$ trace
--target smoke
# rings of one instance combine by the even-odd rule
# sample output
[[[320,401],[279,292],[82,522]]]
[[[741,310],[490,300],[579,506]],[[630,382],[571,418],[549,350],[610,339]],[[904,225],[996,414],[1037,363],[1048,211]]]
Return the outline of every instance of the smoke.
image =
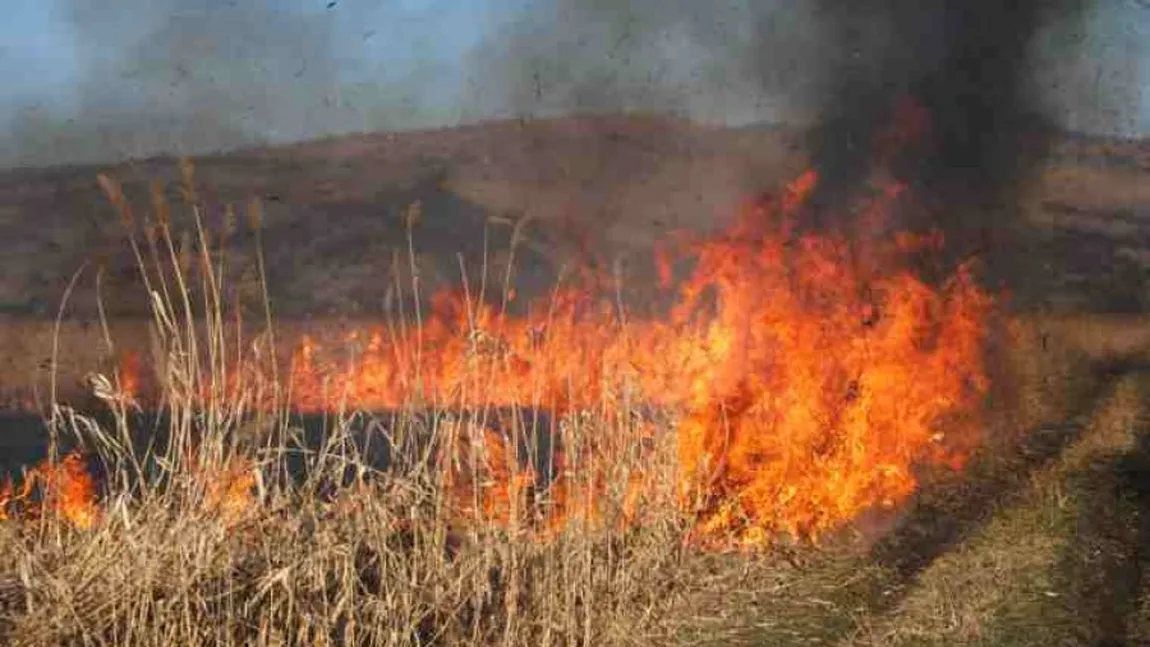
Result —
[[[1020,3],[888,0],[788,2],[784,0],[731,0],[706,4],[689,0],[487,0],[479,4],[426,0],[410,6],[312,0],[126,0],[111,8],[94,0],[54,0],[59,18],[71,26],[80,63],[74,86],[37,109],[24,110],[10,123],[0,156],[26,163],[103,159],[163,151],[189,153],[347,132],[434,126],[502,117],[631,111],[669,113],[723,125],[754,122],[827,123],[813,142],[831,186],[852,177],[857,154],[898,93],[916,92],[941,121],[939,169],[957,160],[1009,172],[1014,153],[958,152],[964,125],[991,124],[994,134],[1013,116],[1036,108],[1067,126],[1112,132],[1117,122],[1138,114],[1144,131],[1150,123],[1141,88],[1148,81],[1146,35],[1127,28],[1147,18],[1147,11],[1130,3],[1095,3],[1088,0],[1024,0]],[[1088,28],[1105,32],[1084,38],[1083,8],[1123,19],[1095,20]],[[1032,75],[1030,90],[1016,81]],[[1101,69],[1121,67],[1118,77]],[[986,87],[971,86],[977,76]]]
[[[757,2],[698,3],[691,0],[546,0],[531,3],[506,23],[496,26],[472,60],[469,73],[475,84],[468,99],[477,114],[529,117],[576,113],[655,112],[726,124],[803,119],[808,114],[803,101],[818,94],[820,58],[824,54],[816,20],[807,3]]]
[[[969,214],[988,211],[995,199],[1012,195],[1028,161],[1041,156],[1042,129],[1033,127],[1043,114],[1042,99],[1031,80],[1033,43],[1041,30],[1052,23],[1076,23],[1085,5],[1077,0],[1021,0],[1014,2],[985,2],[890,0],[864,0],[848,3],[825,0],[816,4],[834,42],[847,43],[851,55],[827,71],[834,82],[828,87],[820,111],[824,118],[813,139],[814,159],[824,178],[824,198],[831,202],[850,193],[851,184],[859,181],[872,154],[872,141],[887,126],[898,101],[913,100],[923,107],[931,120],[925,141],[900,171],[902,177],[933,198],[947,200],[949,209]],[[877,23],[878,30],[859,29]]]
[[[91,115],[102,131],[133,139],[138,147],[186,148],[190,146],[206,149],[302,135],[315,127],[315,118],[330,101],[340,68],[333,52],[333,23],[330,14],[278,11],[272,3],[152,0],[131,3],[136,23],[147,28],[142,38],[122,49],[118,41],[124,34],[124,27],[115,21],[101,20],[94,0],[71,0],[71,13],[78,40],[92,51],[112,51],[110,59],[96,58],[81,90],[79,115]]]
[[[1057,0],[1014,3],[890,0],[789,2],[774,0],[701,3],[686,0],[537,0],[523,3],[508,18],[485,25],[486,39],[465,63],[470,85],[462,100],[469,118],[633,111],[667,112],[720,123],[834,121],[823,147],[866,145],[856,124],[878,123],[896,93],[916,91],[937,111],[949,100],[969,97],[992,105],[968,110],[1004,114],[1017,108],[1050,117],[1063,127],[1107,134],[1131,132],[1130,123],[1149,124],[1150,109],[1140,90],[1150,78],[1150,68],[1139,62],[1150,55],[1150,11],[1131,1]],[[947,113],[945,129],[968,118]]]
[[[348,54],[368,30],[354,32],[356,42],[348,44],[347,29],[339,30],[339,20],[351,25],[372,10],[332,6],[325,2],[249,2],[237,0],[125,0],[112,9],[96,0],[59,0],[61,18],[71,26],[81,65],[67,101],[47,108],[22,110],[12,122],[9,156],[19,163],[102,160],[160,152],[199,153],[256,144],[306,139],[333,133],[384,127],[393,115],[407,116],[419,110],[402,92],[416,90],[413,76],[396,87],[361,82],[372,71]],[[417,62],[408,65],[412,74],[422,71]]]
[[[1150,4],[1142,0],[1127,0],[1123,2],[1097,2],[1048,23],[1037,37],[1035,46],[1033,87],[1041,95],[1046,114],[1065,128],[1078,132],[1100,133],[1122,137],[1138,137],[1150,132],[1150,47]]]
[[[476,61],[474,77],[484,79],[479,105],[519,115],[640,110],[677,113],[704,119],[811,123],[809,148],[821,180],[810,218],[816,224],[842,226],[841,216],[865,186],[877,139],[908,105],[918,106],[927,123],[916,147],[891,162],[895,174],[928,203],[898,216],[898,226],[941,226],[958,255],[997,245],[995,229],[1008,230],[1021,184],[1044,151],[1053,127],[1048,117],[1059,115],[1037,62],[1066,78],[1065,62],[1093,57],[1083,44],[1052,40],[1049,34],[1082,31],[1087,12],[1098,8],[1089,0],[1017,0],[1013,2],[972,2],[968,0],[886,0],[700,3],[689,0],[549,0],[533,3],[494,33]],[[1101,87],[1115,97],[1126,115],[1141,110],[1135,98]],[[1086,93],[1061,99],[1082,101]],[[1104,119],[1097,126],[1114,127]]]

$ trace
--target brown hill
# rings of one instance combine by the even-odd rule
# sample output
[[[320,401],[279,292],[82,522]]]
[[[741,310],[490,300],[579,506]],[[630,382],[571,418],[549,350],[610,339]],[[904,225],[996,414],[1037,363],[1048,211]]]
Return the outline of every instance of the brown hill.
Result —
[[[275,148],[243,150],[195,159],[196,186],[208,225],[218,232],[225,228],[225,206],[257,198],[263,203],[262,235],[273,307],[281,320],[371,316],[381,310],[393,285],[410,286],[406,210],[418,202],[421,216],[411,232],[424,292],[460,282],[460,259],[473,282],[485,260],[490,271],[501,277],[511,225],[527,217],[526,240],[515,261],[519,289],[546,289],[564,265],[612,261],[646,247],[674,228],[712,228],[733,214],[737,203],[753,192],[779,186],[807,165],[801,130],[779,127],[716,128],[654,117],[600,117],[496,122],[451,129],[341,137]],[[168,157],[113,165],[16,170],[0,173],[0,317],[8,321],[3,352],[11,358],[20,353],[18,374],[25,374],[32,357],[43,358],[46,335],[28,330],[45,327],[54,315],[71,275],[83,268],[66,315],[79,328],[93,324],[97,315],[96,267],[104,267],[99,289],[107,312],[115,321],[147,314],[121,220],[101,193],[96,178],[102,172],[121,181],[143,220],[149,203],[148,183],[159,179],[172,202],[180,202],[179,163]],[[1025,198],[1021,258],[1028,269],[1014,289],[1020,303],[1064,311],[1140,311],[1145,303],[1143,268],[1150,256],[1150,147],[1142,143],[1065,135],[1057,140]],[[231,283],[257,301],[254,237],[240,219],[227,247]],[[178,240],[194,241],[188,214],[173,216]],[[77,359],[93,344],[77,341]]]
[[[686,226],[707,226],[732,211],[736,201],[754,188],[775,184],[804,165],[797,132],[778,128],[717,129],[654,118],[567,119],[532,123],[504,122],[455,129],[337,138],[272,149],[246,150],[194,160],[209,223],[220,224],[223,205],[260,197],[265,206],[265,244],[277,308],[285,315],[369,309],[382,298],[392,249],[407,246],[400,214],[414,201],[422,202],[423,221],[414,233],[417,250],[427,257],[429,282],[458,281],[457,251],[473,256],[481,246],[486,217],[532,218],[536,251],[554,260],[556,243],[573,227],[593,232],[597,244],[649,243],[653,233]],[[7,263],[0,289],[0,311],[43,316],[53,312],[69,276],[86,260],[104,257],[113,269],[112,278],[131,279],[122,226],[97,187],[96,174],[102,171],[120,180],[141,210],[148,204],[147,182],[160,179],[176,197],[179,175],[176,160],[160,158],[103,168],[81,167],[13,171],[0,175],[0,248]],[[93,290],[79,290],[74,312],[94,314]],[[111,299],[110,309],[119,314],[135,313],[138,305]]]

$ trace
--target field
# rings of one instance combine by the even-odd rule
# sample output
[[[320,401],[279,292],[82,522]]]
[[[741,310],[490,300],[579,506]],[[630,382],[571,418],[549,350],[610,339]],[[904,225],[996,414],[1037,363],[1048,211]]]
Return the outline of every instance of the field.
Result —
[[[11,171],[0,179],[0,246],[7,261],[0,287],[0,460],[11,474],[58,454],[4,491],[6,520],[0,523],[0,629],[7,644],[313,644],[1116,645],[1150,643],[1150,584],[1143,580],[1150,526],[1150,320],[1144,317],[1150,158],[1141,144],[1066,137],[1028,186],[1017,231],[1029,244],[1024,280],[987,315],[972,292],[920,297],[942,314],[906,314],[962,342],[964,316],[983,325],[987,349],[924,351],[881,322],[865,333],[885,350],[865,358],[891,372],[942,356],[944,369],[916,373],[946,404],[896,385],[849,380],[844,416],[866,404],[872,427],[888,424],[911,449],[888,455],[819,448],[819,461],[789,458],[788,479],[805,485],[766,513],[752,505],[758,473],[725,464],[704,478],[686,429],[701,416],[740,439],[730,397],[712,410],[691,398],[725,391],[725,375],[683,360],[702,387],[653,382],[663,358],[700,345],[687,319],[674,335],[642,318],[655,276],[652,247],[682,228],[704,238],[729,227],[748,194],[792,182],[805,167],[799,134],[782,128],[707,129],[661,120],[619,118],[478,126],[449,131],[341,139],[195,160],[194,170],[169,159],[115,167]],[[836,296],[828,306],[744,304],[747,313],[835,324],[851,297],[799,279],[796,287],[761,269],[751,279],[735,272],[728,301],[766,285],[778,296]],[[480,293],[505,306],[491,320],[514,328],[536,302],[570,316],[569,341],[550,331],[533,366],[511,370],[508,358],[528,356],[479,309]],[[408,355],[455,348],[426,306],[432,293],[462,281],[468,286],[459,331],[472,363],[458,376]],[[610,306],[629,313],[611,328],[565,304],[555,285],[606,278]],[[961,434],[960,405],[983,350],[989,358],[974,431]],[[798,342],[781,366],[748,353],[751,368],[781,370],[783,393],[815,362]],[[374,379],[372,353],[391,352],[403,375]],[[930,453],[934,431],[947,431],[961,460]],[[797,258],[815,268],[837,258],[832,248]],[[776,465],[754,445],[742,456],[752,467]],[[361,363],[348,379],[310,367]],[[590,357],[612,369],[576,383]],[[899,460],[914,455],[898,479],[875,476]],[[633,335],[652,345],[639,355],[615,338]],[[947,423],[919,427],[914,406]],[[372,329],[386,330],[382,352],[365,341]],[[521,397],[524,372],[539,389]]]

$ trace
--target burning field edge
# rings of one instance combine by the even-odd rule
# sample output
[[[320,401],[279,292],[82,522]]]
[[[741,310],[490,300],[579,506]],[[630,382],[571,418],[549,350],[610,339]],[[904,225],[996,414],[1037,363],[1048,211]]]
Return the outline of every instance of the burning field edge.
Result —
[[[43,425],[47,458],[5,483],[0,531],[0,629],[10,644],[417,644],[918,643],[1002,637],[1014,630],[1008,618],[997,628],[982,608],[994,594],[965,559],[996,559],[1024,524],[1036,546],[1034,572],[1052,572],[1044,587],[1017,590],[1018,600],[1075,600],[1098,605],[1087,630],[1065,622],[1051,630],[1129,633],[1144,610],[1133,594],[1057,579],[1084,566],[1086,544],[1063,544],[1054,535],[1108,488],[1126,490],[1140,469],[1144,342],[1127,334],[1125,347],[1079,320],[1014,317],[959,263],[932,282],[919,277],[919,264],[945,241],[929,234],[860,242],[802,231],[793,226],[818,176],[805,173],[774,199],[750,203],[735,226],[715,237],[688,240],[658,257],[671,308],[655,317],[622,308],[609,280],[588,274],[511,316],[511,286],[487,275],[432,298],[424,311],[417,282],[397,300],[413,300],[396,318],[336,335],[335,350],[273,324],[271,313],[241,323],[229,314],[222,256],[199,220],[190,166],[185,187],[196,246],[177,250],[175,209],[159,198],[139,221],[113,180],[100,180],[128,227],[154,313],[104,367],[91,366],[80,390],[60,382],[39,418],[31,401],[15,398],[19,424]],[[1129,568],[1141,530],[1104,518],[1090,525],[1116,544],[1106,568]],[[902,195],[899,185],[880,183],[861,211],[878,219]],[[968,606],[946,599],[946,587],[964,570],[977,594]],[[112,325],[89,333],[112,347]]]

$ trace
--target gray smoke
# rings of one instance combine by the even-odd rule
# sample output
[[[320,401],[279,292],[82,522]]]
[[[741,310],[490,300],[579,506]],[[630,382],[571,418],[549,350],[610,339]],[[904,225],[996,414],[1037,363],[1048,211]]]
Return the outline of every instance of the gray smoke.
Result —
[[[7,157],[19,163],[100,160],[159,152],[198,153],[261,143],[306,139],[334,132],[361,130],[386,125],[388,111],[411,110],[391,88],[375,88],[344,82],[349,63],[339,54],[335,14],[318,1],[310,12],[266,2],[231,0],[127,0],[110,6],[95,0],[66,0],[61,3],[84,61],[71,110],[25,110],[15,118]]]
[[[862,232],[850,209],[867,190],[876,141],[897,117],[899,106],[917,104],[930,123],[917,142],[889,160],[895,176],[913,189],[885,223],[898,228],[941,229],[948,239],[946,258],[928,260],[944,269],[953,261],[975,255],[983,260],[987,279],[1015,284],[1028,281],[1021,195],[1060,127],[1084,126],[1107,134],[1124,130],[1123,118],[1146,114],[1141,88],[1148,77],[1142,63],[1128,63],[1126,76],[1088,84],[1086,77],[1100,74],[1124,57],[1101,58],[1106,41],[1116,39],[1132,48],[1139,39],[1105,25],[1101,34],[1096,16],[1136,12],[1144,23],[1147,11],[1125,3],[1088,0],[832,0],[699,3],[691,0],[540,0],[494,32],[473,62],[477,111],[527,117],[552,114],[654,111],[722,121],[773,121],[811,124],[808,149],[822,180],[804,223],[817,227],[849,228],[853,238]]]
[[[367,3],[310,1],[250,2],[243,0],[124,0],[111,5],[93,0],[56,0],[71,27],[84,65],[67,103],[21,111],[0,143],[0,164],[98,160],[163,151],[191,153],[255,143],[304,139],[333,133],[443,125],[502,117],[633,111],[669,113],[716,123],[832,121],[820,151],[866,136],[843,117],[844,109],[860,113],[856,123],[878,123],[889,95],[946,75],[935,68],[960,68],[979,57],[961,52],[962,30],[988,30],[972,48],[989,47],[1011,73],[980,67],[998,85],[1025,69],[1038,90],[1020,103],[1021,87],[1011,88],[1011,105],[1036,105],[1064,125],[1107,131],[1136,115],[1150,128],[1141,88],[1148,75],[1140,61],[1150,57],[1139,33],[1085,36],[1084,7],[1125,18],[1090,26],[1112,31],[1131,24],[1131,11],[1145,23],[1150,13],[1129,1],[1024,0],[1016,11],[993,7],[1013,3],[891,0],[832,1],[734,0],[706,3],[687,0],[498,0],[483,4],[494,18],[469,23],[485,37],[457,63],[423,63],[424,52],[398,51],[374,61],[356,46],[361,37],[400,43],[407,24],[390,21]],[[449,46],[460,34],[429,19],[422,23],[431,58],[458,49]],[[1116,75],[1091,47],[1126,65]],[[917,88],[940,104],[946,92]],[[522,5],[507,18],[511,3]],[[842,154],[823,155],[843,162]]]
[[[881,128],[889,127],[895,105],[909,98],[924,106],[933,124],[919,150],[899,164],[903,179],[919,185],[934,197],[965,202],[960,207],[1009,194],[1026,169],[1027,161],[1041,154],[1041,131],[1033,126],[1051,112],[1037,78],[1035,47],[1054,43],[1063,61],[1091,56],[1078,42],[1053,42],[1049,34],[1081,32],[1090,0],[1021,0],[1013,2],[971,2],[967,0],[887,0],[699,3],[688,0],[547,0],[533,3],[489,39],[472,77],[484,80],[477,92],[486,111],[502,108],[510,114],[595,113],[645,109],[694,115],[745,113],[751,119],[819,123],[810,140],[815,163],[823,177],[821,202],[839,209],[873,156],[872,143]]]
[[[527,117],[577,113],[654,112],[676,114],[704,121],[739,122],[809,119],[809,100],[821,94],[823,60],[831,52],[809,3],[753,2],[700,3],[689,0],[544,0],[532,3],[515,18],[490,35],[472,62],[470,74],[475,86],[470,97],[477,113]]]
[[[1021,3],[944,0],[864,0],[860,2],[761,0],[729,0],[707,4],[685,0],[538,0],[524,3],[514,18],[497,25],[467,64],[471,85],[463,101],[471,117],[616,112],[624,110],[667,112],[724,123],[764,121],[811,123],[840,117],[842,110],[877,110],[877,104],[854,105],[855,98],[907,90],[940,68],[973,64],[972,74],[985,75],[1001,94],[1005,78],[1028,78],[1010,91],[1012,104],[1025,103],[1067,128],[1127,135],[1150,127],[1150,111],[1140,91],[1150,76],[1144,60],[1150,56],[1150,9],[1132,0],[1025,0]],[[941,74],[962,85],[961,74],[939,70]]]

